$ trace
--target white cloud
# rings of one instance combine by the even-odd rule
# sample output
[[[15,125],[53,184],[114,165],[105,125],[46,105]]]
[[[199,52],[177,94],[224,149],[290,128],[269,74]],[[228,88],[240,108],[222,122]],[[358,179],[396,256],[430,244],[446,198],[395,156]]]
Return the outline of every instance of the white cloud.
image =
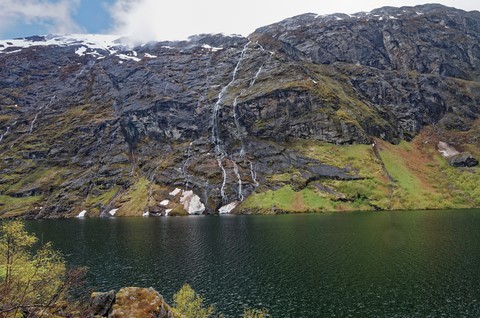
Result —
[[[73,14],[78,7],[80,0],[60,0],[56,2],[51,2],[43,0],[1,0],[0,5],[0,32],[18,23],[35,24],[43,26],[51,33],[66,33],[81,32],[82,28],[77,25],[72,18]]]
[[[191,35],[202,33],[219,33],[248,35],[257,28],[292,16],[308,12],[323,14],[339,12],[348,13],[367,11],[384,6],[394,6],[415,5],[419,4],[419,0],[340,0],[327,2],[307,0],[245,0],[241,1],[221,0],[118,0],[110,9],[114,23],[112,33],[130,36],[137,42],[142,42],[150,40],[165,40],[184,39]],[[479,9],[478,1],[466,0],[435,0],[446,5],[471,10]]]

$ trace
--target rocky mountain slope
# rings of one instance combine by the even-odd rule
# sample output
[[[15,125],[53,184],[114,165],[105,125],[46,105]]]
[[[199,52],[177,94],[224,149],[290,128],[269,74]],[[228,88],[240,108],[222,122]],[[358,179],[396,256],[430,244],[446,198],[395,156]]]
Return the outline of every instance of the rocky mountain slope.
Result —
[[[0,217],[53,217],[129,215],[162,215],[216,213],[271,213],[338,210],[473,207],[480,205],[478,168],[452,168],[437,150],[439,141],[479,158],[480,68],[480,11],[467,12],[438,5],[396,8],[384,7],[368,13],[326,15],[305,14],[260,28],[249,36],[199,35],[182,42],[154,42],[131,48],[123,45],[124,39],[98,35],[40,36],[0,42]]]

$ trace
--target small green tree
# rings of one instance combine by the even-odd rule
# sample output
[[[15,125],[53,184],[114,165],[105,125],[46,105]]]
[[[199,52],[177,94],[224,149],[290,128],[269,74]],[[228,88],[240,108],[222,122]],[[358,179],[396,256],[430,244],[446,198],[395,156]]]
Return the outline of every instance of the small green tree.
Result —
[[[183,317],[190,318],[208,318],[212,316],[214,312],[214,307],[212,306],[204,307],[203,299],[200,295],[196,294],[189,284],[184,284],[178,292],[174,294],[174,302],[175,308],[179,314]]]
[[[69,288],[78,284],[80,276],[84,274],[84,270],[67,271],[64,259],[61,254],[53,249],[50,243],[46,244],[33,253],[31,249],[38,240],[35,236],[31,235],[25,230],[23,221],[13,221],[0,224],[0,317],[17,317],[22,312],[29,312],[36,311],[41,316],[47,310],[53,309],[59,301],[64,299]]]
[[[259,309],[245,308],[244,311],[242,318],[267,318],[271,317],[268,310],[266,309]]]

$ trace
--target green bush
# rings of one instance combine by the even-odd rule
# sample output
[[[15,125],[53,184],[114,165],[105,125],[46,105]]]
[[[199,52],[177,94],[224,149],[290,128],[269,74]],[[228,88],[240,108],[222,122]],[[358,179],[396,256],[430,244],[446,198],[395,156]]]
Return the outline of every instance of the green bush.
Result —
[[[242,318],[267,318],[271,317],[268,310],[264,309],[257,309],[245,308]]]
[[[34,312],[40,316],[47,316],[47,312],[52,312],[59,304],[65,300],[70,289],[77,286],[84,270],[67,271],[64,259],[60,253],[54,250],[49,243],[39,248],[35,253],[31,252],[33,246],[39,240],[34,236],[29,234],[24,228],[24,224],[20,221],[4,222],[0,227],[0,317],[16,317],[24,315],[31,316]]]
[[[189,284],[184,284],[178,292],[174,294],[174,306],[178,313],[187,318],[205,318],[212,317],[214,310],[213,306],[206,307],[203,303],[203,298],[194,291]]]

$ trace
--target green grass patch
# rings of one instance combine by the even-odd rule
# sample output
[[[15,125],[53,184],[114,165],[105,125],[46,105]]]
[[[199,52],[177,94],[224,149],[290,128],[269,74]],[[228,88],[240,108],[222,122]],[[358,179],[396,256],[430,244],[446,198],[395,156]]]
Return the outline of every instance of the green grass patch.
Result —
[[[54,167],[44,168],[46,167],[39,167],[32,172],[24,174],[19,177],[19,181],[15,183],[10,186],[6,187],[6,193],[17,193],[31,189],[36,189],[45,190],[62,182],[63,182],[63,177],[64,168]]]
[[[34,204],[42,200],[43,196],[34,196],[18,198],[5,195],[0,195],[0,217],[3,218],[13,217],[21,215],[33,209]]]
[[[120,191],[119,187],[114,187],[102,192],[98,196],[89,195],[86,201],[86,206],[89,207],[95,206],[102,205],[102,206],[107,205],[112,201],[116,194]]]
[[[137,180],[137,182],[130,187],[127,192],[120,196],[118,200],[114,200],[121,205],[118,212],[118,216],[141,216],[145,210],[148,204],[149,182],[146,178],[142,177]]]
[[[391,209],[435,209],[445,207],[449,207],[442,198],[442,197],[428,181],[432,169],[426,165],[418,167],[418,170],[414,170],[409,166],[407,161],[409,156],[416,157],[421,157],[425,155],[416,150],[416,154],[411,154],[405,155],[405,152],[411,152],[415,151],[404,142],[396,146],[390,145],[389,148],[381,148],[380,154],[387,170],[394,180],[394,185]],[[420,177],[422,177],[426,180],[421,181]]]

